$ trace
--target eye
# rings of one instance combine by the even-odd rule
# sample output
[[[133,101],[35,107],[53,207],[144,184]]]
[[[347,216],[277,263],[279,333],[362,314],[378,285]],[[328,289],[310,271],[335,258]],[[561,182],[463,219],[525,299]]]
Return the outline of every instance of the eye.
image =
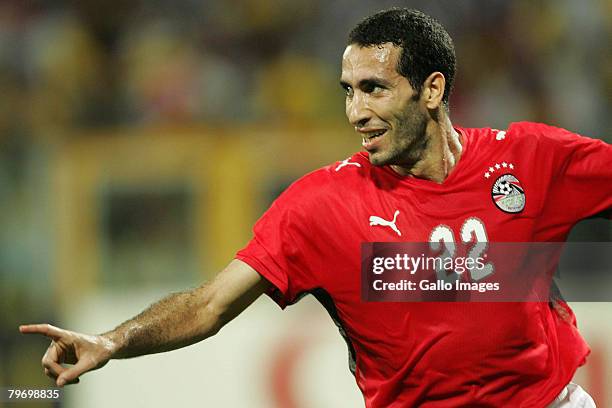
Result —
[[[369,82],[364,84],[362,88],[363,92],[368,93],[377,93],[383,90],[385,88],[375,83]]]
[[[348,98],[352,98],[354,92],[352,87],[351,87],[347,85],[344,85],[342,86],[345,92],[346,97]]]

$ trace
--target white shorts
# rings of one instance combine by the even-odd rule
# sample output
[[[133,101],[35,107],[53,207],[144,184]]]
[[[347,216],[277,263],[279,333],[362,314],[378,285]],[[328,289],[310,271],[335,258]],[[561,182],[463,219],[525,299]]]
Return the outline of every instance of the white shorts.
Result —
[[[589,394],[585,390],[575,383],[569,383],[547,408],[596,408],[595,402]]]

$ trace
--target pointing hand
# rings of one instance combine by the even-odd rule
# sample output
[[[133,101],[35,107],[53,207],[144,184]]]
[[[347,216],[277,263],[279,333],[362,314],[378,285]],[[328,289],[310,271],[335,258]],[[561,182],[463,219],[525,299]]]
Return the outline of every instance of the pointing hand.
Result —
[[[20,332],[26,334],[42,334],[53,340],[42,358],[42,364],[45,374],[56,381],[57,386],[62,387],[67,384],[74,384],[79,382],[79,377],[86,372],[100,368],[106,364],[112,356],[115,344],[105,337],[87,335],[61,329],[48,324],[36,324],[32,325],[23,325],[19,327]],[[62,364],[73,364],[67,367]]]

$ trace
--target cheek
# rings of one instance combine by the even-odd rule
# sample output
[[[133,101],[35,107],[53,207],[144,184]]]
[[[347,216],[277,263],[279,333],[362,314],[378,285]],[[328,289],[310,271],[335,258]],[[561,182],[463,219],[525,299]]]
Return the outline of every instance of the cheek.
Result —
[[[401,121],[405,118],[407,109],[409,109],[406,104],[399,101],[395,98],[385,98],[387,99],[372,100],[372,107],[379,117],[384,120],[388,122],[397,122]]]
[[[394,111],[394,120],[399,123],[400,126],[404,128],[411,128],[416,126],[422,122],[425,118],[424,113],[420,111],[418,105],[415,103],[410,103],[410,104],[399,107]]]

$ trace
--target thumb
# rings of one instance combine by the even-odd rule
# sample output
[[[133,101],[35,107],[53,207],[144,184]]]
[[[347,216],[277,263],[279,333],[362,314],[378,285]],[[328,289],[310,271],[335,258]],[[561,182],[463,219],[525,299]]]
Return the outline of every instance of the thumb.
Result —
[[[60,387],[73,382],[78,381],[78,377],[88,371],[95,367],[95,365],[90,359],[86,359],[82,358],[76,364],[71,367],[66,369],[58,376],[57,381],[57,385]]]

